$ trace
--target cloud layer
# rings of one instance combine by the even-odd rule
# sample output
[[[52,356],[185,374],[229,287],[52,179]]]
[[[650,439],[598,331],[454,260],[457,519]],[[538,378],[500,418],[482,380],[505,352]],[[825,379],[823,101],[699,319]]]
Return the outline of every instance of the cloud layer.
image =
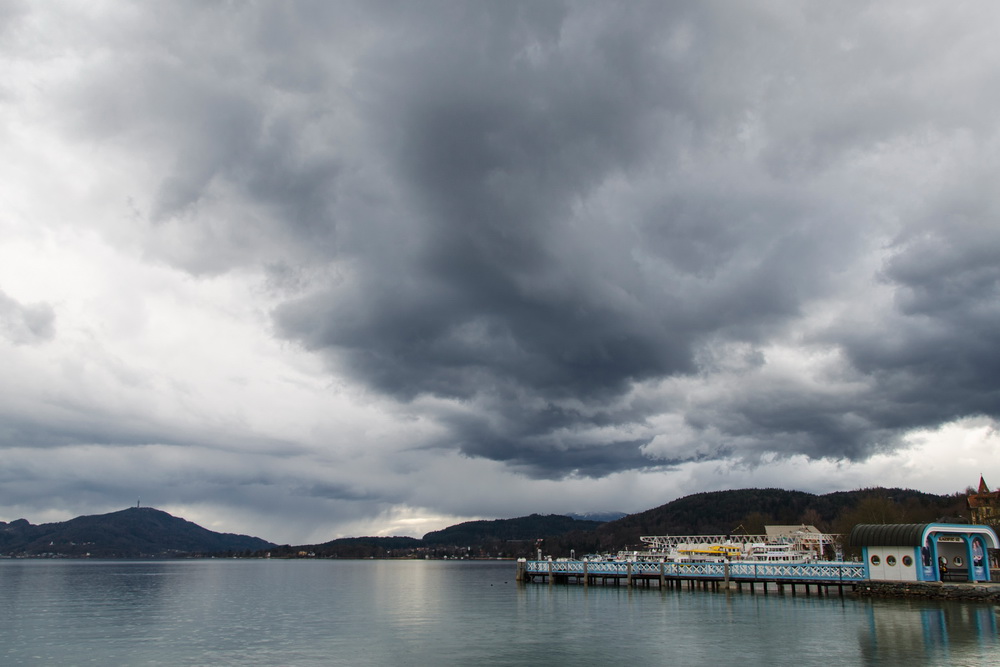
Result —
[[[7,6],[0,52],[0,143],[4,148],[0,265],[0,355],[10,370],[0,382],[0,455],[8,471],[0,507],[58,514],[155,489],[160,506],[282,528],[289,540],[391,525],[414,532],[454,517],[515,515],[518,511],[639,510],[689,491],[759,482],[763,470],[841,467],[848,487],[869,484],[870,462],[911,452],[915,435],[963,424],[977,434],[999,416],[1000,259],[995,52],[995,9],[906,2],[803,6],[796,3],[641,3],[612,8],[598,3],[302,3]]]

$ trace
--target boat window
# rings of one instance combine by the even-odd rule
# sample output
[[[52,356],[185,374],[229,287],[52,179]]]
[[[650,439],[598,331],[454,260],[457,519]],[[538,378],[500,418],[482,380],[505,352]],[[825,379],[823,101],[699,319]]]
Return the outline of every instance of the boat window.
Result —
[[[880,565],[881,561],[879,556],[877,555],[872,555],[870,559],[870,561],[873,566],[877,566]]]
[[[886,564],[889,566],[895,566],[896,564],[896,557],[893,555],[889,555],[886,559]]]
[[[906,555],[908,556],[903,556],[902,560],[902,564],[907,567],[908,567],[912,566],[913,562],[913,560],[910,556]]]

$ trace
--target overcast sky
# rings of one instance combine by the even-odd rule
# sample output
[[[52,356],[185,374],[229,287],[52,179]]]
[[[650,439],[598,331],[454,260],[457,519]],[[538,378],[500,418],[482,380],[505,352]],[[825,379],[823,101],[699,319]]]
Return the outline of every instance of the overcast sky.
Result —
[[[217,530],[301,545],[349,535],[415,535],[468,519],[608,510],[641,511],[697,491],[772,486],[822,493],[882,484],[950,494],[985,479],[1000,486],[1000,40],[1000,4],[902,0],[871,2],[184,2],[0,2],[0,520],[39,523],[123,509],[138,500]]]

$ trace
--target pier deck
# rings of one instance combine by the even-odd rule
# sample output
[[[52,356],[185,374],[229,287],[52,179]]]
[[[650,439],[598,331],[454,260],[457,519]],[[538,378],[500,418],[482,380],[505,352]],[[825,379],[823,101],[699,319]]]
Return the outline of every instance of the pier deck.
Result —
[[[696,562],[692,563],[551,561],[518,561],[517,580],[522,582],[571,583],[586,585],[618,585],[650,587],[656,585],[662,588],[672,587],[705,588],[717,589],[721,587],[742,589],[746,584],[751,594],[760,590],[766,595],[770,586],[782,593],[787,585],[793,594],[800,585],[808,596],[813,586],[817,594],[829,594],[832,587],[842,596],[846,585],[852,591],[859,583],[866,582],[864,563],[833,562],[793,563],[739,562]]]

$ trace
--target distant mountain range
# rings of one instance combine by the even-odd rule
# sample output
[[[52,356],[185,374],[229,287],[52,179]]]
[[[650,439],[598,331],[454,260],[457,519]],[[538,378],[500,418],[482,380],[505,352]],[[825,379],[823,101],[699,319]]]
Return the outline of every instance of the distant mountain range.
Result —
[[[533,514],[528,517],[500,520],[467,522],[429,533],[421,539],[368,537],[339,539],[322,544],[278,549],[284,555],[305,554],[320,557],[349,557],[462,556],[514,557],[534,555],[538,549],[555,556],[611,551],[640,546],[640,535],[688,535],[744,532],[762,535],[765,525],[790,525],[808,523],[828,532],[847,533],[855,523],[927,522],[942,519],[964,522],[965,494],[935,495],[907,489],[872,488],[821,495],[778,489],[744,489],[693,494],[649,510],[604,522],[573,519],[567,516]]]
[[[160,557],[194,554],[249,554],[275,545],[262,539],[243,535],[217,533],[154,508],[130,508],[125,510],[102,515],[83,516],[64,522],[34,525],[23,519],[8,523],[0,522],[0,555],[37,557],[50,556],[112,558]]]
[[[153,508],[133,508],[102,515],[79,517],[69,521],[35,526],[23,519],[0,525],[0,555],[34,557],[46,556],[120,558],[218,554],[248,556],[269,553],[276,557],[329,557],[352,558],[387,557],[515,557],[535,554],[539,549],[556,556],[620,549],[638,545],[641,535],[666,535],[725,534],[733,532],[762,533],[764,524],[812,524],[827,532],[846,533],[856,523],[930,522],[935,520],[964,521],[965,494],[935,495],[912,490],[876,488],[820,495],[779,489],[746,489],[693,494],[641,513],[571,516],[534,514],[519,518],[465,522],[423,535],[422,539],[407,537],[362,537],[342,538],[315,545],[279,546],[256,537],[217,533]],[[614,520],[598,520],[609,515]]]

